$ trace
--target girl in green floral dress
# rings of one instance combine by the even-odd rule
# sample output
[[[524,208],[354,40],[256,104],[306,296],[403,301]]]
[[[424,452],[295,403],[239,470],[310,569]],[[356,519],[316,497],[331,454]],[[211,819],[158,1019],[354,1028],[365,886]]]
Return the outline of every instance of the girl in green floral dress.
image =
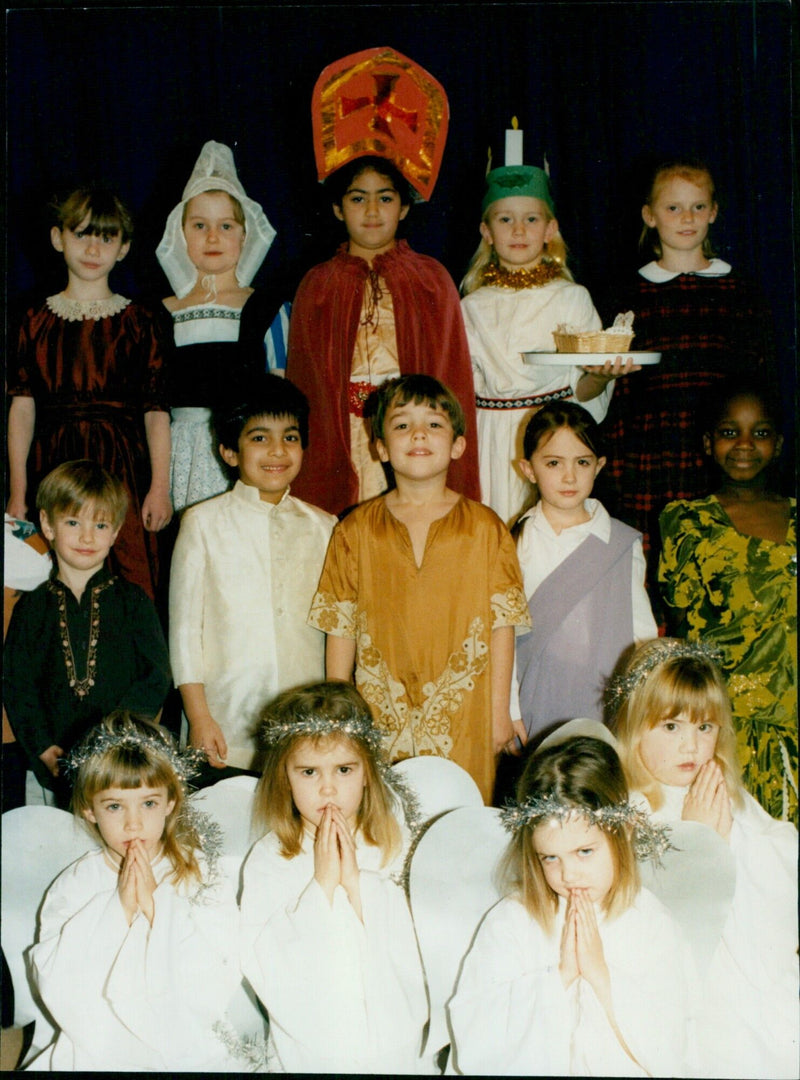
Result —
[[[672,612],[674,633],[692,640],[704,640],[720,649],[729,688],[745,785],[771,815],[797,821],[798,722],[797,717],[797,610],[796,501],[776,493],[770,486],[770,467],[778,459],[783,441],[776,422],[778,410],[755,384],[730,383],[709,414],[710,427],[704,436],[704,449],[723,472],[721,489],[704,499],[670,502],[659,517],[663,547],[659,567],[659,580],[665,600]]]

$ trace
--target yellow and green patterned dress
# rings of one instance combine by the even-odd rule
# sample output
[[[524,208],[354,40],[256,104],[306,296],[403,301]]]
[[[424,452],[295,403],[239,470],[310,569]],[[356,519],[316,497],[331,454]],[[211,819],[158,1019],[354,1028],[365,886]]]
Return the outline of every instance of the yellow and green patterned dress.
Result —
[[[785,542],[779,543],[739,533],[715,495],[704,499],[669,503],[659,518],[663,544],[658,577],[666,604],[686,612],[684,634],[690,640],[704,640],[722,650],[745,785],[773,817],[797,820],[798,800],[797,629],[796,500],[791,500],[790,521]]]

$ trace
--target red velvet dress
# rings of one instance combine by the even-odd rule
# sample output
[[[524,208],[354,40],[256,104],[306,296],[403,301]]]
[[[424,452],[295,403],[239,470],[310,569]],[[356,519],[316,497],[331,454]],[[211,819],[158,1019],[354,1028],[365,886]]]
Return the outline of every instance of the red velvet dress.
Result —
[[[301,472],[293,484],[292,494],[338,515],[358,501],[358,480],[350,459],[349,397],[350,377],[364,290],[370,268],[365,260],[349,254],[344,244],[332,259],[311,269],[302,280],[292,307],[286,375],[307,395],[311,406],[309,443]],[[477,429],[471,361],[457,291],[445,268],[433,258],[416,253],[402,240],[393,249],[376,257],[371,268],[386,284],[393,302],[399,364],[402,374],[426,373],[440,380],[452,390],[461,403],[466,419],[467,448],[463,456],[451,465],[449,483],[458,492],[476,500],[480,498],[477,455]]]
[[[154,597],[157,572],[156,534],[145,532],[140,509],[150,486],[150,465],[144,425],[145,412],[167,410],[161,335],[151,315],[132,302],[119,313],[102,319],[69,321],[54,314],[45,304],[27,312],[20,329],[17,372],[9,372],[8,394],[35,398],[36,425],[28,462],[29,479],[28,500],[31,507],[39,481],[60,462],[87,457],[97,462],[124,483],[131,503],[110,557],[124,577]]]

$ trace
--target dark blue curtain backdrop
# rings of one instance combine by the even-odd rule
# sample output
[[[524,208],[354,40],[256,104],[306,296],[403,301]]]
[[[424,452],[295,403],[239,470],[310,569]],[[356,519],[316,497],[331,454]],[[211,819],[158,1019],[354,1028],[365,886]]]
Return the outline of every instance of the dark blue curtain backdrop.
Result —
[[[311,141],[310,98],[315,78],[326,64],[356,49],[390,45],[421,63],[445,85],[451,104],[450,134],[438,185],[430,204],[413,208],[405,233],[415,248],[440,258],[458,281],[475,246],[487,150],[502,164],[505,129],[514,114],[524,130],[526,163],[549,162],[562,231],[571,249],[575,275],[599,301],[608,285],[641,264],[637,251],[643,178],[653,161],[672,155],[699,154],[710,163],[722,206],[713,234],[719,255],[758,279],[774,312],[782,384],[787,395],[794,395],[795,289],[792,240],[791,9],[784,1],[735,2],[561,3],[536,3],[182,5],[178,7],[40,5],[7,11],[7,291],[12,313],[25,297],[63,287],[63,265],[51,250],[42,209],[54,191],[89,177],[101,177],[120,190],[136,214],[137,232],[132,252],[113,280],[122,293],[169,292],[153,254],[168,213],[178,199],[203,141],[212,138],[232,145],[245,190],[262,203],[279,234],[256,282],[278,275],[290,298],[302,270],[331,254],[340,234],[317,186]]]

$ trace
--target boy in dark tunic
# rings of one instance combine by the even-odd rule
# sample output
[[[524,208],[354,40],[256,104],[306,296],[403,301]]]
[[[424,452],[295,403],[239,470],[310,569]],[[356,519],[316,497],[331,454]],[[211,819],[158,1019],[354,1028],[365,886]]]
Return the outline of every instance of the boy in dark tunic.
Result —
[[[14,609],[4,649],[5,704],[10,723],[40,784],[54,792],[56,802],[65,806],[68,795],[58,762],[87,730],[113,709],[124,709],[150,719],[157,717],[170,684],[170,668],[164,636],[153,604],[142,589],[111,572],[105,562],[125,518],[128,499],[122,483],[91,460],[64,462],[44,478],[36,495],[42,530],[54,551],[56,566],[50,579],[20,599]]]

